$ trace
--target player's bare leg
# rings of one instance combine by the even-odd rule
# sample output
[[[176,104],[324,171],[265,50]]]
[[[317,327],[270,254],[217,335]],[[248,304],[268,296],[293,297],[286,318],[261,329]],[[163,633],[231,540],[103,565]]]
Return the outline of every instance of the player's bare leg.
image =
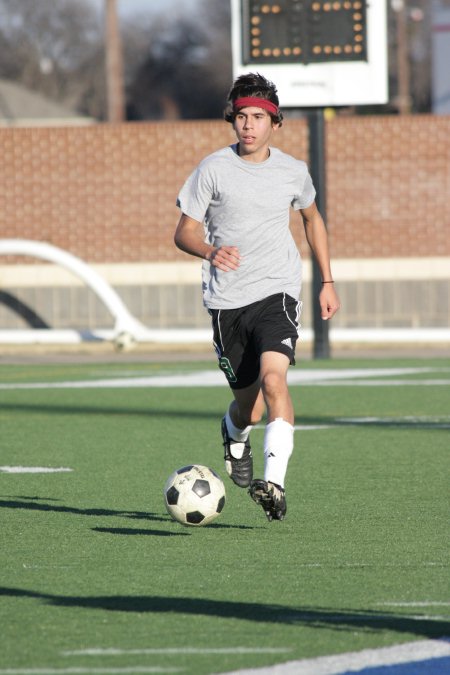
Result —
[[[261,391],[267,408],[267,423],[269,424],[279,417],[292,425],[294,421],[294,412],[291,398],[287,382],[287,372],[290,364],[289,359],[285,354],[276,352],[264,352],[261,357],[260,366]]]
[[[224,451],[225,466],[228,474],[238,487],[248,487],[253,477],[253,459],[249,439],[249,435],[253,425],[260,421],[264,411],[264,399],[260,391],[259,380],[252,385],[243,389],[233,391],[235,397],[222,421],[222,432]]]
[[[267,409],[267,422],[264,441],[264,479],[256,479],[251,482],[249,492],[253,500],[261,505],[268,519],[283,520],[287,511],[284,484],[289,459],[293,449],[293,430],[294,414],[292,402],[287,383],[287,372],[289,365],[289,359],[286,355],[275,352],[267,352],[262,355],[261,362],[261,389]]]

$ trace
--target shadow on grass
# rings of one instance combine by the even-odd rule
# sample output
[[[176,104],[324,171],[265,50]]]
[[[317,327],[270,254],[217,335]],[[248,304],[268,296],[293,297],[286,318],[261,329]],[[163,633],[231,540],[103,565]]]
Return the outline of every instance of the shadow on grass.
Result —
[[[223,415],[223,411],[219,412],[212,411],[210,412],[191,409],[186,406],[186,409],[165,409],[152,407],[150,404],[141,408],[89,405],[81,405],[65,404],[57,405],[53,403],[14,403],[2,401],[1,406],[3,411],[34,413],[70,415],[80,416],[91,415],[133,416],[158,417],[196,419],[209,419],[220,420]]]
[[[172,518],[168,515],[163,515],[149,512],[116,510],[108,509],[84,509],[53,504],[42,503],[38,497],[28,497],[22,496],[19,498],[10,498],[6,500],[0,500],[0,508],[21,509],[33,511],[51,512],[89,516],[107,517],[111,516],[170,524],[174,524]],[[113,534],[131,535],[175,536],[179,535],[186,536],[189,530],[182,532],[172,532],[161,530],[122,528],[115,528],[97,527],[91,529],[94,531]],[[254,527],[242,525],[233,525],[218,523],[212,523],[208,525],[208,529],[228,529],[251,530],[255,529]],[[49,502],[51,498],[47,498]]]
[[[2,402],[2,409],[17,412],[71,415],[130,416],[140,416],[150,419],[155,417],[159,419],[166,418],[172,418],[183,419],[196,424],[198,420],[212,420],[219,423],[224,411],[208,411],[191,408],[187,406],[183,409],[170,409],[156,408],[151,406],[140,408],[89,405],[81,406],[63,404],[59,405],[45,403],[47,404],[14,403]],[[362,416],[347,418],[321,415],[308,416],[296,415],[294,425],[321,427],[354,427],[389,428],[436,430],[450,429],[450,422],[442,419],[429,420],[418,417],[381,417],[371,418]]]
[[[162,613],[236,619],[260,623],[273,623],[352,632],[357,628],[362,631],[373,632],[389,631],[423,636],[437,639],[450,635],[450,623],[439,618],[434,619],[390,613],[382,613],[370,610],[300,607],[292,607],[262,603],[228,601],[182,597],[172,598],[157,596],[94,596],[90,597],[74,596],[60,596],[13,588],[0,588],[0,596],[36,599],[53,606],[70,608],[74,607],[117,612]]]
[[[121,528],[110,528],[96,527],[91,530],[97,532],[104,533],[125,535],[154,536],[164,537],[181,536],[189,536],[188,532],[181,532],[183,531],[174,532],[165,530],[143,529]]]
[[[171,536],[175,534],[181,534],[186,535],[199,527],[181,526],[186,531],[173,533],[173,532],[158,530],[135,529],[129,528],[116,528],[98,527],[92,528],[92,531],[104,533],[123,535],[148,535]],[[255,527],[240,525],[234,525],[218,523],[214,522],[207,525],[208,530],[218,529],[249,530],[260,529]],[[173,522],[169,517],[167,520]]]
[[[44,503],[36,497],[28,498],[22,496],[19,498],[11,498],[7,500],[0,500],[0,508],[22,509],[34,511],[51,512],[90,516],[110,516],[149,520],[163,522],[167,522],[170,520],[169,516],[165,517],[158,514],[148,512],[116,510],[99,508],[86,508],[86,509],[61,505]]]

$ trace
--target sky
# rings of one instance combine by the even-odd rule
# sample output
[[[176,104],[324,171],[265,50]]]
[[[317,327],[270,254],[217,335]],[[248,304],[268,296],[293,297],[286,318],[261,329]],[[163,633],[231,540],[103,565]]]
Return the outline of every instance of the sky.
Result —
[[[119,14],[124,15],[130,14],[159,13],[165,9],[169,11],[177,8],[187,12],[199,6],[200,0],[117,0]],[[88,0],[92,5],[96,7],[99,11],[103,8],[104,0]]]

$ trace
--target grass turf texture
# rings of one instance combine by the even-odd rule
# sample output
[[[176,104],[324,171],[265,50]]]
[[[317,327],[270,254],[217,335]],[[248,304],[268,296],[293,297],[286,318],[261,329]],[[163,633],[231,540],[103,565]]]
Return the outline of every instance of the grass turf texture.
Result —
[[[322,428],[297,431],[287,479],[288,515],[284,522],[267,522],[261,508],[225,477],[219,425],[230,396],[227,387],[190,388],[0,390],[1,465],[71,467],[71,474],[0,474],[1,552],[0,620],[2,627],[0,673],[7,668],[118,669],[172,668],[198,675],[381,646],[450,634],[445,617],[447,596],[445,526],[450,397],[448,385],[422,385],[423,379],[449,379],[450,362],[441,360],[363,362],[348,360],[301,364],[304,369],[357,367],[428,367],[432,372],[401,376],[414,382],[407,386],[366,386],[296,386],[291,389],[299,425],[318,425]],[[174,469],[192,462],[209,465],[224,478],[228,496],[224,511],[214,523],[204,528],[183,528],[166,515],[161,493],[166,479]],[[21,383],[191,372],[214,364],[136,364],[0,367],[0,383]],[[252,431],[256,477],[262,476],[262,427]],[[124,650],[94,656],[80,653],[89,648]]]

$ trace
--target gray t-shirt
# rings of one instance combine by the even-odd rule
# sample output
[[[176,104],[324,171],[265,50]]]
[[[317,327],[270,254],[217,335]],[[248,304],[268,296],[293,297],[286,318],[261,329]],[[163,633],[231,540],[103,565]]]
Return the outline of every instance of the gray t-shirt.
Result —
[[[217,248],[222,245],[237,246],[241,256],[240,267],[235,271],[222,272],[207,261],[203,262],[202,273],[204,305],[211,309],[231,309],[245,306],[276,293],[284,292],[298,300],[301,287],[301,262],[299,252],[289,229],[289,212],[291,207],[296,210],[311,206],[315,197],[315,191],[305,163],[275,148],[271,148],[269,159],[257,164],[240,158],[234,145],[222,149],[206,157],[186,181],[178,195],[177,204],[184,214],[204,224],[206,241]]]

